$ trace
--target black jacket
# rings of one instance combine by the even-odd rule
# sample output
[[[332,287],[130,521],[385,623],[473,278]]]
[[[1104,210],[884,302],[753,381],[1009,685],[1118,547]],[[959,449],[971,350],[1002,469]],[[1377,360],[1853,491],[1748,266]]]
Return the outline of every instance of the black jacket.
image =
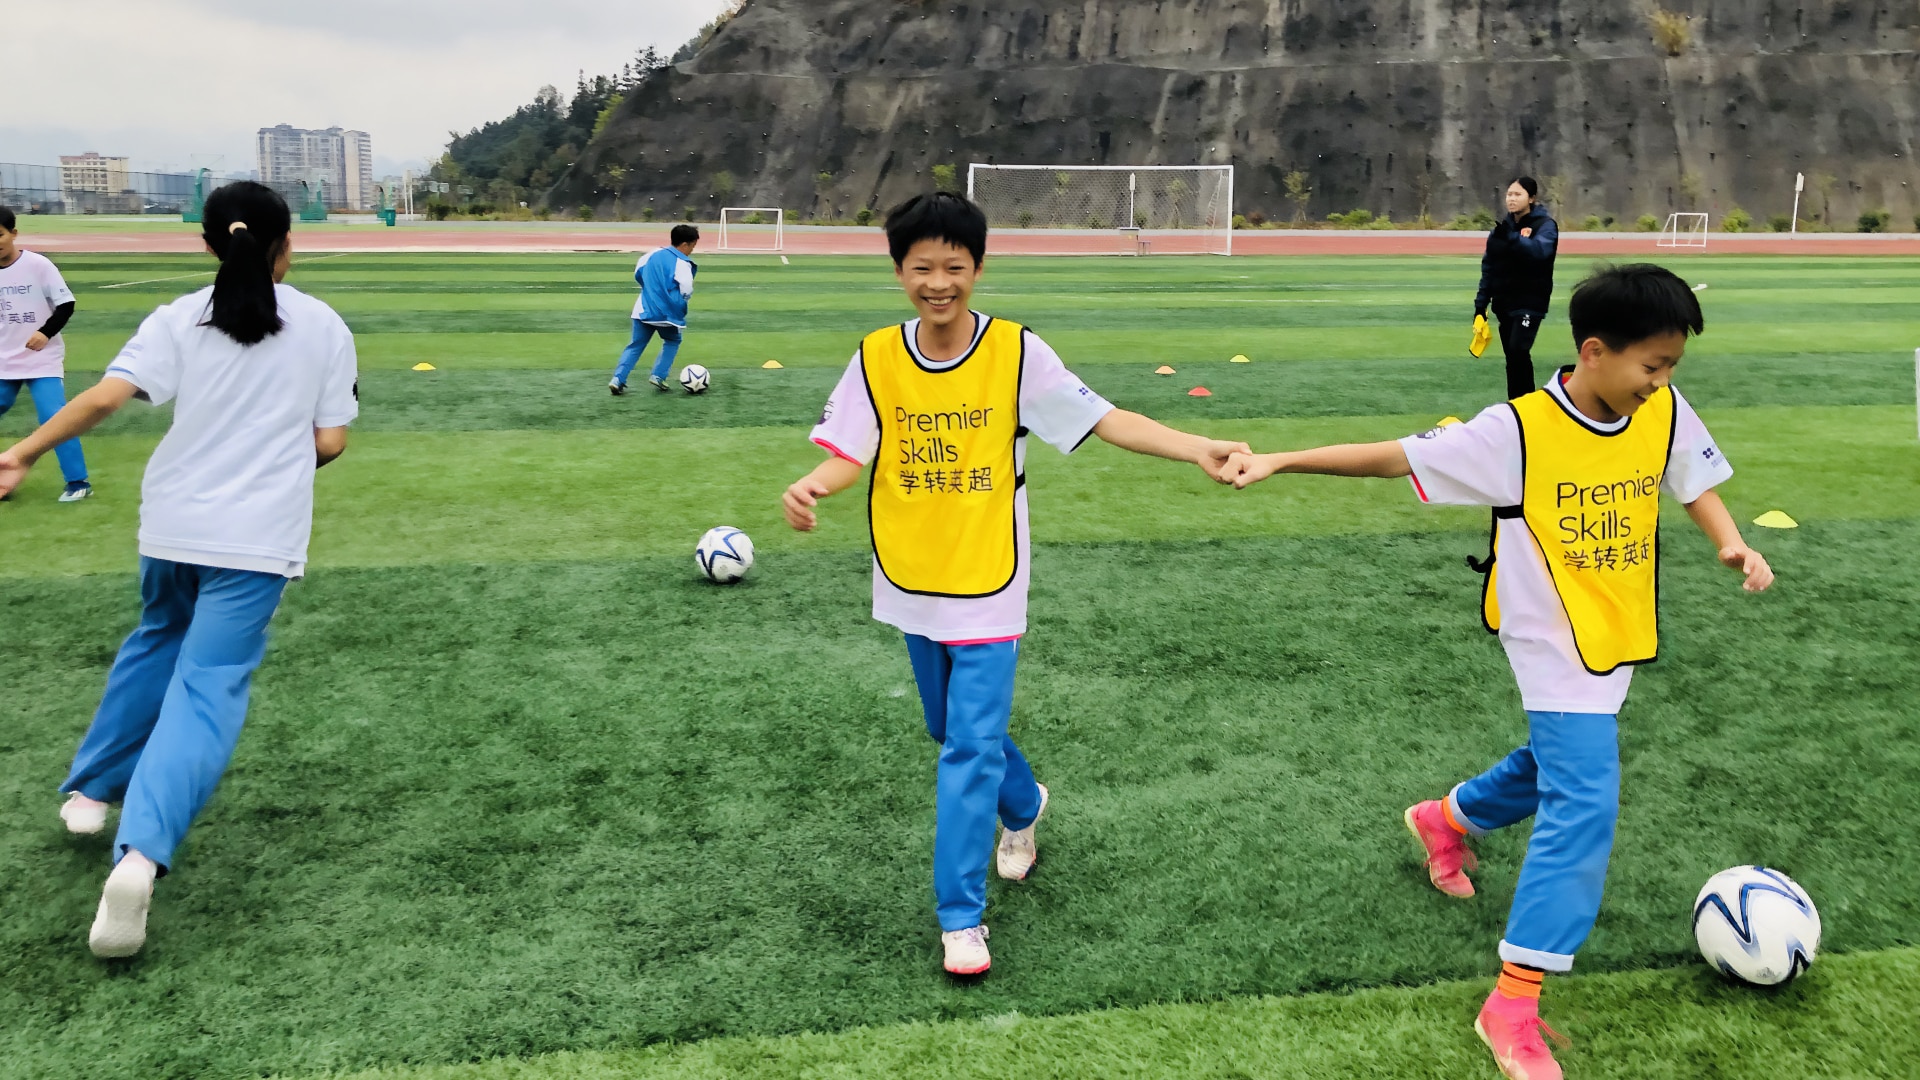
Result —
[[[1484,313],[1490,302],[1496,314],[1519,310],[1546,313],[1551,295],[1553,266],[1557,248],[1557,223],[1537,206],[1519,219],[1509,214],[1488,234],[1475,307],[1477,313]],[[1533,236],[1523,238],[1519,231],[1530,227]]]

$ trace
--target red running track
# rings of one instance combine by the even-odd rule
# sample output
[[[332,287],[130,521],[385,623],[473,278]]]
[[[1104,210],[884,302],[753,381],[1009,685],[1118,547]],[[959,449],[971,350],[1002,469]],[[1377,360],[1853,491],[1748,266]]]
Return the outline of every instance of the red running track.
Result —
[[[311,253],[466,253],[639,252],[666,243],[669,225],[599,225],[491,223],[418,223],[389,228],[372,225],[295,229],[296,250]],[[1476,232],[1249,230],[1234,233],[1233,252],[1244,255],[1426,255],[1478,256],[1483,249],[1484,235]],[[1708,252],[1765,255],[1920,255],[1920,235],[1826,234],[1791,237],[1777,234],[1713,234]],[[47,253],[195,253],[204,250],[196,229],[183,224],[177,232],[140,231],[33,234],[25,245]],[[1123,239],[1101,240],[1099,234],[1044,230],[999,230],[991,235],[989,252],[1006,255],[1119,254]],[[884,237],[878,228],[832,227],[793,227],[786,229],[784,255],[885,255]],[[1655,234],[1562,233],[1560,251],[1565,255],[1667,257],[1699,251],[1657,247]],[[1172,254],[1194,242],[1187,236],[1150,236],[1152,253]],[[702,257],[717,254],[709,238]]]

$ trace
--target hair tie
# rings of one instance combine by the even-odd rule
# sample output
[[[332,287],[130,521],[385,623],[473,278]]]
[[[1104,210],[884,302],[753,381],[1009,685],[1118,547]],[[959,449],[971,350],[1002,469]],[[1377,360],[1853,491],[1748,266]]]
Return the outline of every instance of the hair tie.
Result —
[[[229,233],[230,235],[240,230],[247,229],[247,224],[243,221],[236,221],[229,225]]]

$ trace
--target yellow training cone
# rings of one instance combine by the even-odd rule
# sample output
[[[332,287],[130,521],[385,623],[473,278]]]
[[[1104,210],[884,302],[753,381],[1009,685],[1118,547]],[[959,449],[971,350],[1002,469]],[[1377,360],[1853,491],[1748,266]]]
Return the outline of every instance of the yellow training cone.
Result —
[[[1155,369],[1155,374],[1164,375],[1171,375],[1176,373],[1174,367],[1163,365]]]
[[[436,370],[435,366],[428,363],[422,362],[413,366],[411,370],[416,371],[431,371]]]
[[[1251,360],[1243,354],[1237,354],[1230,358],[1230,363],[1241,364],[1251,363]]]
[[[1789,529],[1798,527],[1798,522],[1782,511],[1776,510],[1770,510],[1755,519],[1754,524],[1763,527],[1779,529]]]
[[[762,366],[763,369],[782,369],[784,365],[782,365],[778,360],[768,359]]]

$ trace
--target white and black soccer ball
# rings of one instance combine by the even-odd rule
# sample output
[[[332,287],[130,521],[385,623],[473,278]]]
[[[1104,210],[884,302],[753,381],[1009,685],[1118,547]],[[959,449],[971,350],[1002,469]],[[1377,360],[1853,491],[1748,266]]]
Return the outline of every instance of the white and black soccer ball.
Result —
[[[689,364],[682,369],[679,380],[683,388],[690,394],[699,394],[704,392],[708,389],[710,382],[710,372],[704,367],[697,364]]]
[[[702,573],[711,581],[721,584],[728,584],[738,581],[753,566],[754,552],[752,541],[743,531],[730,526],[719,526],[709,530],[701,537],[696,549],[696,561]]]
[[[1698,895],[1693,914],[1695,937],[1705,961],[1729,977],[1754,985],[1775,986],[1789,982],[1808,968],[1816,958],[1821,932],[1820,916],[1806,891],[1783,873],[1756,865],[1732,867],[1711,877]]]

